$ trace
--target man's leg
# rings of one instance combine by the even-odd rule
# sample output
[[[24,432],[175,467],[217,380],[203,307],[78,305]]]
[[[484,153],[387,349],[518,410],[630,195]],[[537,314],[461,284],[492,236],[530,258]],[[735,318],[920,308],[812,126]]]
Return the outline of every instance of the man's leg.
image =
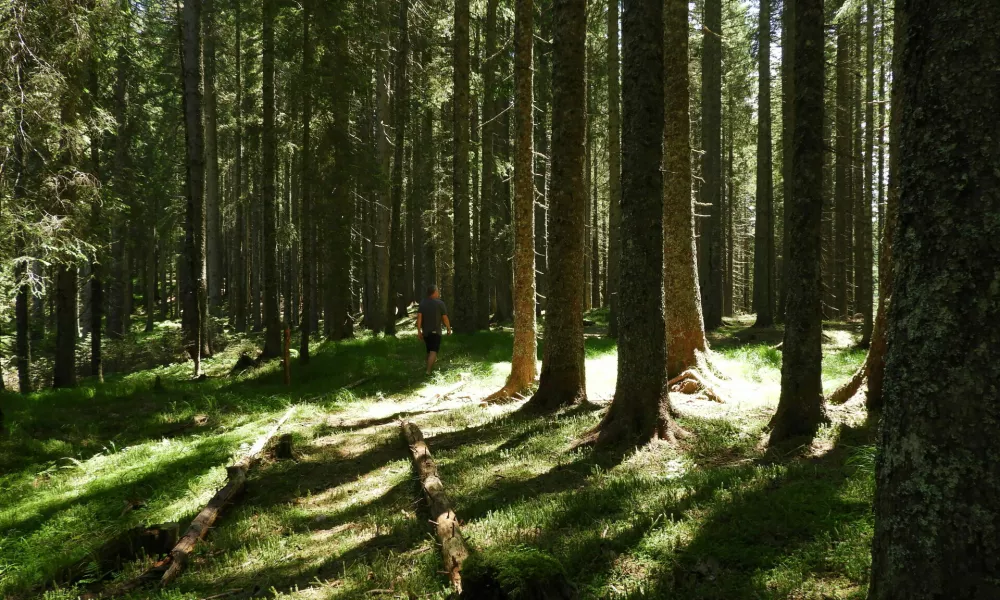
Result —
[[[429,351],[427,355],[427,371],[426,369],[427,374],[430,374],[436,361],[437,356],[437,352],[433,351]]]

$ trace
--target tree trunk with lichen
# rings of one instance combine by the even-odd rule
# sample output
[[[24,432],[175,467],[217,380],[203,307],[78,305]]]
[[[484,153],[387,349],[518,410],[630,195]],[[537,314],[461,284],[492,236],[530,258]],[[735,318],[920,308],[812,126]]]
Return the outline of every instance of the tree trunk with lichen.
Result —
[[[902,115],[899,132],[900,195],[893,252],[893,295],[888,317],[889,326],[882,420],[877,463],[871,599],[992,598],[1000,594],[1000,566],[997,561],[1000,514],[1000,477],[996,471],[1000,440],[994,433],[1000,414],[1000,365],[994,352],[1000,342],[1000,292],[996,270],[1000,260],[1000,175],[995,168],[1000,158],[1000,126],[991,109],[1000,105],[1000,49],[995,32],[1000,20],[1000,5],[992,0],[900,0],[896,11],[899,99],[891,112]]]
[[[823,127],[824,57],[823,0],[797,0],[795,10],[795,80],[792,199],[789,203],[789,269],[783,349],[781,392],[778,408],[770,423],[770,444],[801,435],[812,435],[826,419],[821,379],[822,335],[820,260],[821,226],[823,199]]]
[[[696,366],[698,354],[707,350],[696,261],[695,213],[691,193],[691,156],[689,106],[688,35],[688,0],[667,0],[665,7],[664,81],[665,90],[664,165],[664,191],[663,220],[665,315],[667,331],[667,375],[673,377]]]
[[[583,180],[586,119],[585,57],[586,7],[585,0],[554,0],[552,10],[553,27],[552,78],[553,118],[548,232],[549,238],[549,290],[546,312],[543,362],[538,390],[526,406],[530,410],[552,410],[586,400],[585,361],[583,322],[584,230],[584,211],[587,195]]]

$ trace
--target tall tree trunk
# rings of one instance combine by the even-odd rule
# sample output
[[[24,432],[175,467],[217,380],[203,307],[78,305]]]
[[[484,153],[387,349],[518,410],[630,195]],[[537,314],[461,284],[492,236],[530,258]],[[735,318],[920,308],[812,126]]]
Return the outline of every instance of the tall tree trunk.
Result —
[[[72,387],[76,385],[76,360],[75,353],[78,334],[77,323],[78,303],[77,292],[78,288],[77,273],[77,268],[72,265],[61,264],[56,267],[55,298],[56,331],[54,368],[53,375],[53,388]]]
[[[620,284],[621,230],[621,147],[619,69],[619,37],[618,33],[619,5],[620,0],[608,0],[607,22],[608,40],[607,59],[608,81],[608,121],[609,165],[609,221],[608,266],[607,271],[608,287],[607,300],[609,308],[608,336],[614,338],[618,337],[618,292]],[[687,69],[687,42],[685,38],[684,47],[684,64]],[[675,49],[668,45],[665,51],[669,52]],[[685,141],[685,147],[689,147],[689,143]],[[685,87],[687,78],[685,73]]]
[[[301,260],[302,310],[301,314],[299,360],[303,364],[309,364],[310,358],[312,295],[313,244],[313,221],[315,212],[312,201],[312,159],[311,136],[313,80],[313,44],[310,32],[310,25],[313,4],[311,0],[304,0],[302,15],[302,123],[302,145],[300,165],[300,188],[302,208],[301,247]]]
[[[398,22],[399,36],[397,44],[395,60],[395,86],[394,103],[395,109],[394,126],[395,130],[394,165],[392,176],[392,185],[390,269],[390,299],[387,305],[387,315],[386,334],[395,335],[395,319],[405,317],[407,308],[404,277],[405,273],[404,261],[410,258],[405,253],[405,241],[402,223],[403,175],[404,170],[406,122],[409,112],[409,106],[407,74],[407,63],[409,52],[408,19],[409,0],[400,0]]]
[[[248,291],[247,276],[247,248],[245,195],[246,191],[243,143],[243,105],[242,72],[244,67],[242,57],[242,13],[240,0],[233,0],[233,8],[236,34],[235,53],[235,69],[236,83],[234,108],[236,115],[234,133],[235,141],[234,172],[234,197],[236,208],[234,262],[232,283],[233,291],[229,309],[233,314],[234,328],[236,332],[245,332],[247,328],[247,295]]]
[[[117,198],[126,205],[123,213],[112,220],[111,249],[109,263],[111,267],[106,300],[107,318],[106,331],[111,339],[122,339],[127,332],[126,295],[130,275],[127,262],[127,252],[129,221],[131,210],[133,189],[129,180],[126,170],[130,141],[129,137],[130,129],[127,122],[127,96],[130,61],[128,48],[123,44],[117,48],[115,82],[113,92],[113,111],[115,122],[115,140],[112,170],[112,188]]]
[[[858,220],[858,230],[860,254],[860,275],[858,279],[858,310],[863,314],[862,338],[859,345],[866,348],[870,346],[874,323],[873,304],[873,279],[872,270],[873,266],[872,245],[872,211],[873,191],[872,170],[874,142],[874,6],[874,0],[867,0],[867,27],[866,86],[863,169],[863,178],[864,186]]]
[[[540,0],[540,40],[539,51],[535,53],[538,59],[537,74],[535,81],[537,112],[538,118],[536,122],[537,148],[536,184],[538,200],[536,204],[535,230],[536,254],[536,313],[540,316],[547,303],[548,284],[547,237],[547,224],[549,189],[549,160],[550,156],[549,127],[551,108],[550,48],[549,40],[551,17],[550,0]]]
[[[614,400],[599,427],[598,442],[602,444],[641,443],[654,439],[675,440],[676,427],[673,422],[668,388],[665,310],[663,289],[664,265],[663,218],[664,214],[662,164],[664,116],[664,3],[660,0],[626,0],[622,20],[623,57],[622,216],[623,248],[621,262],[619,331],[619,366]]]
[[[515,0],[514,66],[515,88],[514,108],[515,120],[514,187],[514,342],[511,372],[504,389],[510,395],[530,387],[537,375],[537,359],[535,288],[534,202],[533,91],[532,68],[533,57],[534,15],[533,0]]]
[[[53,387],[72,387],[76,385],[76,346],[78,335],[78,278],[76,265],[60,261],[56,266],[54,308],[56,339],[53,373]],[[60,123],[62,130],[58,153],[60,167],[68,181],[73,181],[72,172],[76,164],[75,145],[71,139],[79,123],[79,103],[84,85],[84,74],[78,62],[70,61],[64,74],[66,80],[60,103]],[[73,205],[77,200],[75,184],[60,186],[57,207]],[[84,7],[83,2],[77,1],[69,9],[75,11]],[[64,209],[56,208],[57,215]]]
[[[263,315],[265,331],[262,358],[280,357],[282,350],[282,330],[279,309],[279,272],[277,260],[276,217],[275,195],[276,155],[275,114],[274,30],[277,8],[276,0],[263,0],[263,66],[262,187],[261,219],[262,231],[262,261]]]
[[[663,217],[665,316],[667,331],[667,376],[671,378],[696,365],[699,352],[707,351],[696,261],[695,234],[695,214],[691,191],[691,167],[688,32],[689,8],[687,0],[667,0],[664,10],[665,32],[664,56],[665,122],[663,142],[664,152],[664,204]]]
[[[494,261],[496,305],[493,320],[499,323],[507,323],[513,319],[513,273],[511,259],[513,253],[511,235],[512,226],[511,177],[499,181],[499,195],[497,204],[499,229],[500,233],[494,246]],[[506,98],[497,112],[500,119],[500,129],[503,133],[500,142],[499,162],[503,164],[511,164],[511,111]],[[500,77],[507,81],[511,76],[505,65]]]
[[[837,25],[836,48],[836,139],[835,150],[836,170],[834,243],[834,313],[838,319],[848,319],[848,258],[851,223],[848,216],[850,209],[852,184],[851,121],[851,109],[850,38],[845,21]]]
[[[759,40],[758,57],[759,75],[756,183],[756,206],[754,256],[753,309],[756,313],[755,327],[772,327],[774,322],[774,244],[773,199],[771,121],[770,60],[771,34],[771,13],[770,0],[761,0],[759,15]]]
[[[586,0],[554,0],[552,11],[553,27],[552,72],[553,114],[560,116],[552,122],[551,189],[549,205],[549,290],[545,319],[545,342],[539,388],[526,406],[530,410],[551,410],[586,400],[585,359],[583,328],[583,299],[580,293],[583,287],[584,255],[584,211],[588,193],[583,184],[584,150],[586,119],[585,54]]]
[[[214,317],[222,317],[222,300],[223,256],[219,187],[219,164],[217,134],[217,102],[215,86],[216,72],[216,55],[215,46],[216,34],[215,15],[216,11],[215,0],[203,0],[204,34],[203,62],[204,66],[204,75],[205,161],[206,244],[207,258],[207,278],[209,310]]]
[[[456,0],[453,56],[454,64],[454,98],[453,102],[454,118],[453,130],[454,142],[453,168],[454,242],[454,297],[452,301],[451,319],[455,332],[468,333],[474,331],[474,299],[472,281],[470,204],[469,199],[469,92],[470,85],[469,44],[469,0]]]
[[[997,390],[1000,368],[995,352],[1000,335],[1000,304],[996,270],[1000,260],[1000,178],[996,166],[1000,160],[1000,125],[992,108],[1000,105],[1000,49],[996,35],[1000,6],[991,0],[901,0],[896,6],[897,35],[899,104],[893,103],[892,114],[901,113],[899,136],[899,211],[893,247],[893,295],[889,309],[889,344],[885,375],[885,399],[875,477],[875,527],[870,598],[876,600],[951,598],[986,598],[996,595],[1000,568],[997,564],[1000,485],[995,458],[1000,450],[994,426],[1000,416]]]
[[[885,227],[880,248],[879,279],[879,303],[878,314],[873,329],[872,342],[867,361],[868,379],[868,389],[866,407],[870,415],[879,415],[883,408],[885,394],[886,360],[888,345],[888,310],[891,305],[894,291],[894,248],[898,225],[901,188],[900,140],[903,109],[903,92],[901,82],[901,36],[903,31],[900,19],[894,18],[893,24],[892,84],[890,91],[890,105],[888,163],[888,182]]]
[[[722,0],[705,0],[704,5],[702,67],[702,176],[704,183],[701,187],[701,202],[709,216],[701,222],[701,244],[699,250],[699,276],[701,287],[704,320],[706,328],[713,329],[722,325],[723,308],[723,239],[721,118],[722,42]]]
[[[789,281],[788,260],[790,226],[788,221],[789,207],[793,193],[793,176],[791,167],[793,162],[794,94],[794,79],[793,75],[794,55],[794,10],[795,4],[794,0],[785,0],[782,4],[782,38],[781,42],[782,52],[781,74],[782,84],[782,131],[781,135],[782,153],[782,193],[783,209],[781,268],[777,315],[780,320],[784,320],[787,290]]]
[[[102,271],[101,264],[95,255],[90,262],[90,295],[89,328],[91,337],[90,360],[90,375],[103,384],[102,343],[102,323],[104,299],[103,300]],[[88,81],[91,119],[96,121],[96,115],[99,104],[99,83],[96,58],[91,56]],[[101,181],[100,166],[100,133],[95,130],[91,132],[90,159],[92,176],[99,185]],[[99,236],[102,226],[101,197],[95,193],[91,208],[91,225],[94,233]]]
[[[494,252],[491,222],[495,199],[494,187],[496,176],[495,171],[496,115],[495,83],[497,61],[496,40],[497,0],[487,0],[485,34],[485,58],[482,62],[483,93],[482,108],[482,165],[479,224],[479,261],[476,307],[476,329],[488,330],[491,313],[491,299],[492,279],[491,258]]]
[[[183,307],[182,323],[188,352],[194,361],[194,373],[196,377],[201,375],[202,320],[204,316],[205,278],[205,250],[204,155],[201,90],[201,0],[185,0],[182,18],[182,75],[186,141],[186,205],[184,242]]]
[[[822,329],[820,263],[823,175],[824,12],[822,0],[795,0],[795,62],[794,66],[795,98],[794,103],[793,194],[789,208],[789,276],[783,349],[781,393],[778,408],[771,421],[770,443],[774,444],[799,435],[812,435],[826,419],[821,379]]]
[[[372,222],[374,230],[371,244],[374,256],[370,264],[373,280],[367,288],[371,288],[369,310],[366,314],[366,321],[373,332],[380,333],[385,332],[389,303],[390,260],[391,212],[391,174],[390,129],[391,111],[389,93],[391,67],[388,51],[390,45],[388,3],[380,1],[377,20],[381,42],[376,52],[376,106],[378,122],[377,141],[378,167],[377,192],[378,202],[374,205]]]
[[[30,371],[31,361],[31,318],[29,306],[31,298],[31,286],[28,276],[28,260],[24,232],[18,232],[14,237],[15,249],[14,281],[17,287],[15,303],[16,338],[15,355],[20,393],[27,394],[32,391]],[[27,184],[26,138],[27,124],[25,120],[25,109],[22,103],[16,110],[16,121],[13,142],[14,180],[13,191],[15,203],[22,201],[27,195]],[[18,53],[15,67],[16,85],[25,86],[24,76],[23,57]],[[0,417],[0,431],[4,428]]]
[[[344,27],[340,25],[324,35],[333,39],[334,52],[325,54],[324,70],[331,78],[330,88],[334,90],[333,130],[334,158],[335,165],[332,174],[331,194],[333,225],[329,242],[332,250],[327,261],[330,278],[327,284],[331,291],[329,309],[325,316],[328,337],[336,341],[354,336],[351,314],[351,235],[354,223],[354,204],[351,197],[351,170],[352,150],[349,126],[350,96],[351,90],[341,83],[348,80],[348,39]],[[344,10],[336,10],[337,24],[344,20]]]

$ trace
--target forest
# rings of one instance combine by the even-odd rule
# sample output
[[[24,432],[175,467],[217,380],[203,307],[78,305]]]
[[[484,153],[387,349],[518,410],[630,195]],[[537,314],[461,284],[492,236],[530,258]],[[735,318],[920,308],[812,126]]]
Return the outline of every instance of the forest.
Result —
[[[490,600],[685,599],[1000,600],[1000,21],[998,0],[0,0],[0,598],[193,600],[418,598]]]

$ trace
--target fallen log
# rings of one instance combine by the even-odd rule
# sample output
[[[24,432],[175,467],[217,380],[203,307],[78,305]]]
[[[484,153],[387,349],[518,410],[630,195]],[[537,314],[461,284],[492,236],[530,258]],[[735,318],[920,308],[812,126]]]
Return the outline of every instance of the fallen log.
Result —
[[[403,436],[410,448],[414,467],[419,476],[429,508],[431,517],[436,527],[436,533],[441,546],[445,570],[456,592],[460,594],[462,589],[461,571],[462,563],[469,556],[470,552],[462,536],[459,521],[452,508],[428,447],[419,428],[411,422],[402,422],[401,427]]]
[[[227,467],[227,484],[218,492],[198,515],[170,554],[171,563],[161,579],[161,585],[167,585],[179,576],[185,567],[197,542],[204,537],[217,519],[223,508],[242,492],[245,487],[247,473],[259,460],[260,454],[281,427],[295,410],[292,406],[283,416],[266,434],[259,438],[246,454],[235,464]]]
[[[134,591],[158,579],[161,586],[168,585],[182,573],[197,542],[204,538],[223,510],[228,505],[244,490],[248,471],[259,461],[261,453],[282,426],[290,417],[294,411],[294,407],[290,407],[273,427],[260,437],[241,459],[227,468],[227,482],[198,514],[184,534],[173,547],[168,555],[155,563],[135,578],[103,593],[90,595],[86,598],[105,598],[123,595]]]

